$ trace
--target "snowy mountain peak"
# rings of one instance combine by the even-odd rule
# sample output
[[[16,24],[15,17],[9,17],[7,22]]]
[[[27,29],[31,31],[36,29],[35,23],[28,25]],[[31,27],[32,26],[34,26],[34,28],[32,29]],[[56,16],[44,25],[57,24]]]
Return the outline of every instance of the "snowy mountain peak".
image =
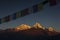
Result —
[[[26,30],[32,28],[28,25],[26,24],[22,24],[18,26],[17,25],[16,30]]]
[[[37,28],[46,29],[39,23],[37,22],[32,26],[37,29]]]
[[[39,23],[37,21],[32,27],[26,24],[22,24],[18,26],[15,28],[17,31],[21,30],[25,30],[33,28],[36,29],[41,29],[46,30],[47,29],[49,31],[54,31],[56,30],[52,27],[47,28],[43,27],[44,26]]]
[[[50,31],[54,31],[54,28],[53,27],[49,27],[48,30]]]

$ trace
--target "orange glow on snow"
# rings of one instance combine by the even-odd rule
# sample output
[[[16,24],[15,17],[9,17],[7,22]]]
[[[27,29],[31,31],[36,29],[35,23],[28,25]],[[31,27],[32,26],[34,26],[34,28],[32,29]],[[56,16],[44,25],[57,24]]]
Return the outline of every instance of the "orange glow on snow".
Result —
[[[49,31],[53,31],[55,30],[51,27],[49,27],[48,29]]]

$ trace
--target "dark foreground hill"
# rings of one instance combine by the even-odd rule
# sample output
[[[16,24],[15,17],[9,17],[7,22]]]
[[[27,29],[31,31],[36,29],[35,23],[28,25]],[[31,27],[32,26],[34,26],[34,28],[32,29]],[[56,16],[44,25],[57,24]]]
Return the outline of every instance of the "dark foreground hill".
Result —
[[[54,31],[50,31],[41,29],[36,29],[32,28],[27,30],[13,31],[14,30],[10,31],[6,30],[2,31],[0,31],[0,40],[60,40],[60,33]]]

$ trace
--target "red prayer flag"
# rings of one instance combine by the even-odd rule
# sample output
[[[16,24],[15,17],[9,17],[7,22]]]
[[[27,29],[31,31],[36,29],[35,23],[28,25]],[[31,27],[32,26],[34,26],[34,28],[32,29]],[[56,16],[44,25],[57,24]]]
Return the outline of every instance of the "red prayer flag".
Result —
[[[51,6],[56,5],[56,0],[49,0],[50,7]]]

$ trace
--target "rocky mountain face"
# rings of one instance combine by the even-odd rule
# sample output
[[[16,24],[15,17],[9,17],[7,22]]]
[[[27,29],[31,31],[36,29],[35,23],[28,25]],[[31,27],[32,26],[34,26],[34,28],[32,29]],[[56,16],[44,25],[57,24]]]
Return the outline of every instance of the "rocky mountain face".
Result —
[[[40,23],[36,23],[32,26],[30,26],[26,24],[22,24],[18,26],[15,28],[3,30],[0,31],[0,40],[60,40],[60,33],[55,31],[55,29],[51,27],[47,28],[43,27]]]

